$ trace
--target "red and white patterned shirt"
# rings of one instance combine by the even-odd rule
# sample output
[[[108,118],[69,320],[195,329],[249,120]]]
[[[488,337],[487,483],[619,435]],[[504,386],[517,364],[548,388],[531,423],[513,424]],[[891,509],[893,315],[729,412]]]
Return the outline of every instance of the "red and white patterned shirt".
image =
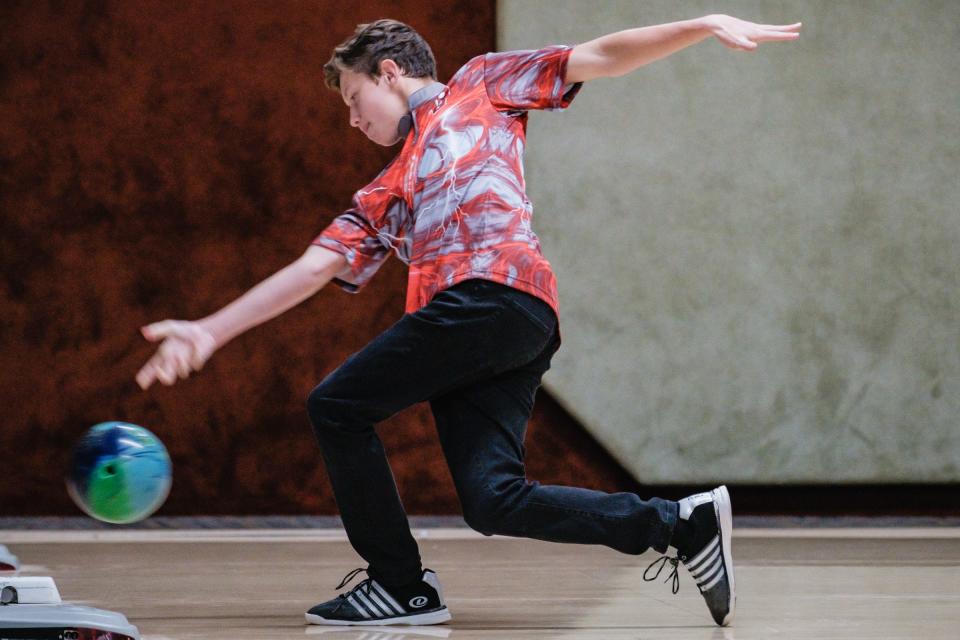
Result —
[[[538,50],[491,53],[473,58],[458,70],[447,85],[435,82],[410,95],[411,112],[400,123],[401,135],[408,129],[401,151],[372,182],[354,194],[351,208],[336,218],[312,243],[345,255],[351,273],[333,281],[347,291],[357,292],[373,275],[392,251],[410,267],[405,312],[413,312],[427,304],[438,292],[470,278],[491,280],[527,292],[547,302],[559,316],[556,279],[531,227],[532,206],[526,195],[522,161],[528,109],[566,109],[582,85],[563,83],[571,46],[553,46]]]

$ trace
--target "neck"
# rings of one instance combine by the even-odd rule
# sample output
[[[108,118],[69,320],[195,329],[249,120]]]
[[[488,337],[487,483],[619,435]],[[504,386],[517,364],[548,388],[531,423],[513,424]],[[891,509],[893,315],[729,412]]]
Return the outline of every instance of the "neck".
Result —
[[[409,100],[410,96],[420,89],[433,83],[435,80],[428,78],[412,78],[402,77],[400,80],[400,87],[403,95],[406,100]]]

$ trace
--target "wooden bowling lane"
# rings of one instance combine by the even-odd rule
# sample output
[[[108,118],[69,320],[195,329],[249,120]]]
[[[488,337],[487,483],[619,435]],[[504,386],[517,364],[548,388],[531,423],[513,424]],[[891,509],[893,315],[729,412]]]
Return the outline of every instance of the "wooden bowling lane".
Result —
[[[303,612],[317,601],[333,597],[340,577],[361,564],[339,531],[0,531],[0,541],[21,559],[24,575],[53,575],[65,600],[124,612],[148,640],[325,638],[343,640],[542,638],[710,640],[721,639],[957,639],[960,622],[960,528],[909,529],[875,529],[739,530],[734,542],[737,573],[738,609],[733,628],[715,628],[690,577],[682,572],[680,594],[672,595],[668,584],[643,582],[642,572],[657,555],[650,553],[636,559],[605,549],[494,537],[486,539],[467,530],[422,530],[418,532],[426,565],[438,571],[454,619],[449,625],[417,628],[328,628],[303,625]]]

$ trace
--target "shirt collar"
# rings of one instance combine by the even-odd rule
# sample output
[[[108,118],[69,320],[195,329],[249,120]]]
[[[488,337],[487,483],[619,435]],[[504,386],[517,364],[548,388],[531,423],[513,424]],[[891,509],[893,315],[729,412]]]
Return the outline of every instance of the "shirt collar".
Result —
[[[398,135],[402,138],[406,138],[412,126],[416,132],[416,121],[414,115],[414,111],[423,104],[437,97],[441,92],[447,88],[443,83],[434,81],[411,94],[408,98],[408,104],[410,111],[402,117],[398,124]]]

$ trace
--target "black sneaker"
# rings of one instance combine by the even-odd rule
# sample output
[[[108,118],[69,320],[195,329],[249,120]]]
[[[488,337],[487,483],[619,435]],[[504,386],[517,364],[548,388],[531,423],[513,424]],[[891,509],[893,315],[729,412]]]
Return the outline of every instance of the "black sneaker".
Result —
[[[662,557],[650,565],[644,575],[644,580],[655,580],[668,562],[674,567],[667,579],[673,579],[673,593],[679,590],[678,563],[682,562],[694,578],[715,622],[721,626],[728,626],[734,617],[736,597],[731,547],[732,529],[732,514],[730,497],[725,485],[709,492],[693,495],[679,501],[679,520],[671,545],[676,551],[676,557]],[[648,578],[647,573],[659,563],[656,575]]]
[[[408,586],[387,588],[368,577],[349,591],[310,609],[305,615],[307,623],[322,625],[354,625],[371,626],[394,625],[427,625],[443,623],[452,618],[444,602],[441,588],[435,572],[425,569],[420,581]],[[336,588],[341,588],[365,569],[355,569],[346,576]]]

